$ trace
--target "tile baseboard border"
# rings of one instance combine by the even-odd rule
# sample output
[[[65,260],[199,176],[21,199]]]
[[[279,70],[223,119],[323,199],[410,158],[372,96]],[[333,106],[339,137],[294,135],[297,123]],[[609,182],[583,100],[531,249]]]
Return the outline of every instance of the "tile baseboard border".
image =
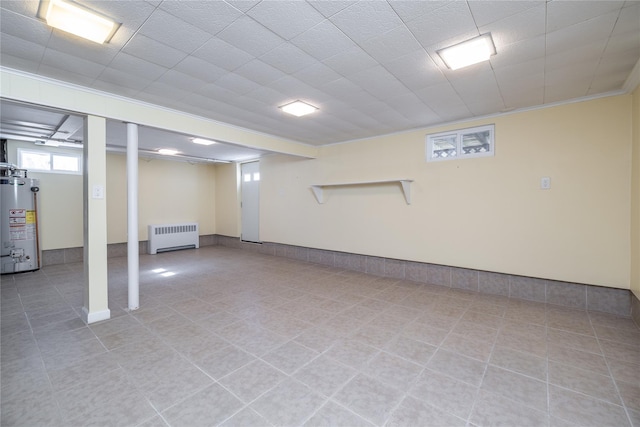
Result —
[[[640,300],[632,291],[631,293],[631,316],[635,324],[640,328]]]
[[[237,237],[231,237],[218,235],[218,245],[252,251],[264,254],[282,257],[394,279],[441,286],[474,292],[550,304],[561,307],[602,312],[627,317],[632,316],[632,297],[638,303],[636,324],[640,325],[640,303],[630,290],[528,277],[410,261],[371,256],[262,241],[260,245],[240,241]]]
[[[306,262],[400,280],[404,280],[517,299],[533,301],[569,308],[603,312],[626,317],[631,317],[640,328],[640,300],[629,290],[521,276],[433,264],[304,247],[270,242],[255,243],[241,241],[240,238],[214,234],[200,236],[200,247],[217,245]],[[83,258],[83,247],[48,250],[42,251],[42,266],[68,263],[81,262]],[[108,244],[107,253],[108,258],[127,256],[127,243]],[[139,254],[147,254],[147,241],[140,241]]]

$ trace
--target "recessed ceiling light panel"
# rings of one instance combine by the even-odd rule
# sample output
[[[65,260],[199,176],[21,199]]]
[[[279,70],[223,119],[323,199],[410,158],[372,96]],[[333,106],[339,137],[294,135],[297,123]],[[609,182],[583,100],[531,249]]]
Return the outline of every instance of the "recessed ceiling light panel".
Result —
[[[203,145],[207,145],[205,146],[211,145],[216,143],[216,141],[200,138],[192,138],[192,142],[196,144]]]
[[[65,0],[42,0],[39,9],[38,16],[42,18],[51,26],[61,30],[81,37],[100,44],[107,42],[113,35],[120,25],[112,20],[100,14],[73,2]]]
[[[312,113],[318,110],[318,108],[314,106],[299,100],[278,107],[283,111],[294,116],[299,117]]]
[[[437,52],[449,69],[455,70],[484,61],[489,60],[491,56],[496,54],[496,50],[490,32],[455,45],[442,49]]]
[[[159,149],[158,152],[159,154],[166,155],[175,155],[179,152],[177,150],[169,149]]]

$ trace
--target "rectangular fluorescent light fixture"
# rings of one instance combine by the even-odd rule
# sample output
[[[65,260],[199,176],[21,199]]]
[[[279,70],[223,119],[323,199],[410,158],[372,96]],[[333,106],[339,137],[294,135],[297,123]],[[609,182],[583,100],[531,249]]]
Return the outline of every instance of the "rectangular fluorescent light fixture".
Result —
[[[283,111],[294,116],[299,117],[315,112],[318,108],[314,106],[299,100],[278,107]]]
[[[166,155],[175,155],[179,152],[177,150],[169,149],[159,149],[158,152],[159,154]]]
[[[46,21],[50,26],[100,44],[107,42],[113,35],[120,25],[112,20],[96,12],[90,10],[73,2],[65,0],[42,0],[38,15]]]
[[[484,61],[489,60],[491,56],[496,54],[496,50],[490,32],[455,45],[436,51],[450,70],[455,70]]]
[[[204,139],[202,138],[193,138],[192,141],[193,143],[207,146],[210,145],[215,144],[216,142],[216,141]]]

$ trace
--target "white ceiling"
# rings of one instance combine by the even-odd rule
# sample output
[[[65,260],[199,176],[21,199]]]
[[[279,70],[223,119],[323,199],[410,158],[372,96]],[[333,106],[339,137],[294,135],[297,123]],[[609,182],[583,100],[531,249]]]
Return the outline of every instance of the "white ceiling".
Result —
[[[98,45],[50,28],[36,17],[38,0],[0,1],[0,62],[2,66],[120,95],[304,143],[320,145],[356,139],[621,90],[640,56],[640,1],[314,1],[212,1],[140,0],[77,1],[123,23],[109,44]],[[453,72],[445,68],[435,50],[487,32],[492,34],[498,53],[490,61]],[[317,113],[300,118],[285,115],[277,107],[298,98],[321,108]]]

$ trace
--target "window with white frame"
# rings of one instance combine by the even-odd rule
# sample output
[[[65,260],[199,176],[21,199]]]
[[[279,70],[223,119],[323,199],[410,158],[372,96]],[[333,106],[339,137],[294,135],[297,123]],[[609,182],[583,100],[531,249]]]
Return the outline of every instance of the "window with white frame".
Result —
[[[495,126],[492,124],[483,126],[450,131],[427,135],[426,149],[427,155],[427,161],[437,161],[450,159],[493,156],[495,144],[494,137],[494,130]]]
[[[78,153],[59,153],[44,151],[40,151],[18,148],[17,152],[18,158],[18,167],[24,169],[35,172],[61,173],[66,174],[82,174],[82,155]]]

